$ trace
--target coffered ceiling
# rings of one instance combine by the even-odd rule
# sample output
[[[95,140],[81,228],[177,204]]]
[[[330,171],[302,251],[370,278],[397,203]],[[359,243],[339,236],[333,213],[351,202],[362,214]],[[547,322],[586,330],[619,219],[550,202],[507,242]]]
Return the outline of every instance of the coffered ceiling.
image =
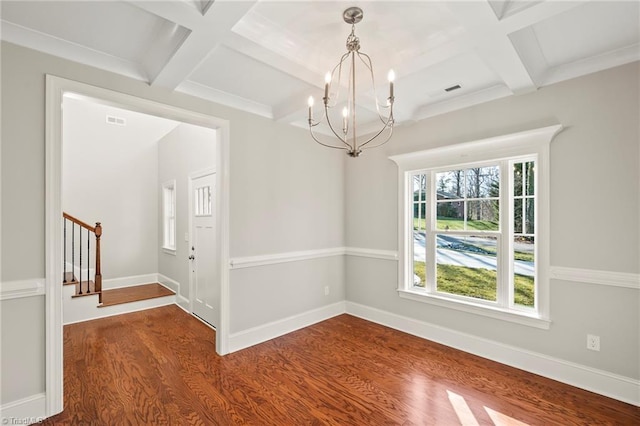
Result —
[[[363,51],[372,58],[379,92],[386,93],[386,72],[392,67],[397,75],[395,86],[395,114],[397,123],[417,120],[491,100],[533,91],[543,86],[640,59],[640,10],[638,1],[527,1],[505,0],[447,1],[235,1],[231,0],[115,1],[1,1],[1,36],[3,40],[181,92],[299,126],[306,126],[308,96],[322,97],[324,76],[346,50],[345,41],[351,27],[342,20],[342,11],[350,6],[362,7],[365,18],[355,26]],[[444,90],[459,84],[458,90]]]

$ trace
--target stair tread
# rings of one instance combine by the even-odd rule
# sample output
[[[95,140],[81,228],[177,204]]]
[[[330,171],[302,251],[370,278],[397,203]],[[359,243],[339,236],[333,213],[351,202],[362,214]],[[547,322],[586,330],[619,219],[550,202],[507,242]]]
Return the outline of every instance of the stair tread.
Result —
[[[175,295],[175,292],[162,285],[159,283],[150,283],[141,285],[102,291],[102,304],[98,307],[103,307],[126,303],[162,297]]]
[[[98,294],[101,292],[95,292],[95,282],[93,281],[89,281],[88,284],[89,289],[87,291],[87,281],[83,281],[79,283],[76,280],[75,285],[75,294],[71,297],[81,297]],[[82,293],[80,293],[80,288],[82,289]]]

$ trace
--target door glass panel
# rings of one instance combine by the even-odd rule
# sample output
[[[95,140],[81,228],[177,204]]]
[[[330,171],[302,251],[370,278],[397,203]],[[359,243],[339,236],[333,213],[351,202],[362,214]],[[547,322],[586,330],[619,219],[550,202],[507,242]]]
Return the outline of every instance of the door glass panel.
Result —
[[[204,186],[196,189],[195,192],[195,216],[211,216],[212,212],[212,207],[211,186]]]

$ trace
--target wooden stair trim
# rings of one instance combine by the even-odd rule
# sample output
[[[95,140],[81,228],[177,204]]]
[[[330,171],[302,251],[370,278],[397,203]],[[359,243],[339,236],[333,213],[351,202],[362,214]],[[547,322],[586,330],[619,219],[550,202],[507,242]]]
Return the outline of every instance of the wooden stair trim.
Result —
[[[159,283],[150,283],[140,285],[107,290],[102,290],[102,302],[98,307],[102,308],[105,307],[151,299],[175,295],[176,293],[168,288]]]
[[[93,281],[89,281],[89,290],[87,293],[87,281],[83,281],[79,284],[76,280],[75,285],[76,285],[75,290],[75,294],[71,296],[73,297],[71,298],[82,297],[92,295],[98,295],[102,292],[100,291],[96,291],[95,286],[95,282]],[[79,285],[81,286],[82,290],[82,294],[79,293]]]

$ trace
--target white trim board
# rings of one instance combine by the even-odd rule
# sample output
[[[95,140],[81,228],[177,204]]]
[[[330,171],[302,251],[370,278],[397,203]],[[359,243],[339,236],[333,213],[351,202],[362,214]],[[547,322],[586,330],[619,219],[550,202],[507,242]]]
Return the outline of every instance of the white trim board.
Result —
[[[47,417],[46,412],[46,395],[43,393],[39,393],[34,395],[4,404],[0,408],[0,422],[3,424],[32,424],[39,423]]]
[[[145,274],[133,276],[123,277],[108,279],[104,279],[102,285],[102,290],[107,290],[128,287],[151,283],[160,282],[160,274],[156,273],[152,273],[148,274]]]
[[[457,331],[352,302],[346,302],[346,313],[379,324],[451,347],[520,369],[638,406],[640,406],[640,381],[534,352]]]
[[[264,255],[242,257],[238,257],[230,259],[230,268],[234,269],[247,268],[282,263],[316,259],[327,257],[345,255],[365,257],[387,260],[397,260],[397,252],[390,250],[384,250],[348,247],[336,247],[332,248],[289,252]]]
[[[266,255],[251,256],[232,258],[229,263],[231,269],[247,268],[290,262],[323,258],[324,257],[339,256],[345,254],[345,247],[336,247],[334,248],[290,252],[286,252]]]
[[[287,252],[263,255],[230,258],[229,265],[231,269],[249,268],[289,262],[317,259],[327,257],[344,255],[394,261],[398,261],[398,250],[385,250],[354,247],[336,247],[323,249]],[[604,285],[636,289],[640,289],[640,274],[608,271],[603,271],[580,268],[570,268],[551,265],[549,278],[574,282]]]
[[[231,353],[255,345],[309,326],[341,314],[345,313],[345,302],[339,302],[325,306],[255,327],[229,335],[229,347]]]
[[[5,300],[28,297],[39,296],[45,296],[45,278],[35,278],[26,280],[8,281],[0,282],[0,300]]]
[[[604,285],[618,287],[622,287],[640,290],[640,274],[596,270],[564,267],[552,266],[550,272],[550,278],[559,280],[584,283]]]

